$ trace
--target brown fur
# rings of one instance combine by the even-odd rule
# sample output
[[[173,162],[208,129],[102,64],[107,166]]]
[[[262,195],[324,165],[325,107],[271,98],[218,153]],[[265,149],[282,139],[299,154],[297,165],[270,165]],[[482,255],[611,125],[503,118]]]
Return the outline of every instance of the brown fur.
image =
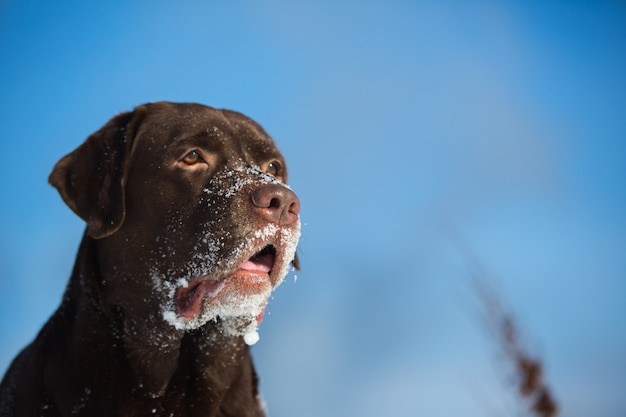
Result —
[[[237,268],[266,245],[272,246],[274,263],[263,284],[272,289],[282,281],[287,264],[294,260],[295,245],[283,236],[299,235],[299,201],[286,186],[285,162],[271,139],[258,124],[238,113],[199,105],[162,102],[144,105],[115,117],[57,164],[49,178],[68,206],[88,224],[62,304],[34,340],[13,362],[0,386],[0,416],[262,416],[256,377],[249,349],[238,333],[238,317],[228,331],[224,317],[214,316],[181,329],[164,319],[166,308],[180,311],[184,296],[194,301],[193,285],[209,278],[218,284],[234,276],[238,279],[220,299],[203,296],[199,309],[202,314],[219,301],[237,310],[236,301],[258,291],[254,281],[241,281],[251,274]],[[199,149],[203,155],[202,165],[184,163],[188,151]],[[254,317],[242,309],[243,324],[252,325]],[[276,233],[253,237],[270,224]],[[188,315],[201,316],[194,309]]]

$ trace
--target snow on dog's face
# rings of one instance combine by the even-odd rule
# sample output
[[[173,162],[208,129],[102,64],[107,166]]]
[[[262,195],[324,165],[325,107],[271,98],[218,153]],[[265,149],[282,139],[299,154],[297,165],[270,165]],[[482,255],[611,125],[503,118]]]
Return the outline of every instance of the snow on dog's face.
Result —
[[[273,289],[282,282],[294,259],[300,232],[299,200],[286,184],[286,164],[272,140],[259,125],[239,113],[192,104],[155,103],[139,107],[133,112],[117,116],[76,150],[59,162],[50,178],[70,207],[88,223],[88,233],[95,239],[104,275],[99,303],[121,310],[124,320],[125,337],[131,341],[129,345],[146,343],[145,339],[166,349],[186,332],[202,329],[209,322],[218,323],[222,332],[233,336],[244,335],[247,343],[254,343],[258,337],[256,329]],[[76,167],[82,164],[91,164],[90,170]]]
[[[256,124],[236,113],[222,112],[204,123],[200,115],[194,115],[192,128],[176,126],[165,144],[155,141],[154,146],[142,147],[137,151],[129,174],[128,195],[139,196],[138,202],[128,200],[130,210],[135,206],[154,207],[156,216],[147,216],[144,210],[137,210],[138,216],[134,224],[146,225],[146,216],[151,220],[146,241],[150,241],[150,276],[152,287],[160,301],[161,317],[178,330],[194,330],[213,320],[219,320],[227,332],[234,335],[245,334],[247,343],[255,342],[256,328],[273,289],[283,280],[294,257],[299,235],[299,203],[297,197],[284,183],[286,178],[285,163],[272,141]],[[152,149],[158,149],[161,156],[156,158]]]
[[[226,331],[233,335],[244,334],[249,345],[257,341],[256,329],[272,291],[285,277],[294,258],[299,235],[298,203],[293,194],[278,177],[267,173],[259,166],[252,166],[240,160],[231,167],[225,167],[212,175],[197,203],[197,212],[205,221],[194,226],[193,234],[195,241],[189,260],[182,265],[163,262],[152,271],[152,278],[156,291],[163,293],[162,313],[165,320],[177,329],[187,330],[199,328],[211,320],[220,319]],[[258,213],[259,209],[270,210],[271,204],[292,205],[284,208],[286,219],[268,222],[266,215]],[[173,222],[169,226],[171,230],[176,230],[185,224],[184,215],[172,213]],[[167,259],[173,241],[158,247],[156,259]],[[267,205],[255,200],[255,194],[268,194],[270,199],[282,200]],[[184,161],[182,170],[190,169]]]

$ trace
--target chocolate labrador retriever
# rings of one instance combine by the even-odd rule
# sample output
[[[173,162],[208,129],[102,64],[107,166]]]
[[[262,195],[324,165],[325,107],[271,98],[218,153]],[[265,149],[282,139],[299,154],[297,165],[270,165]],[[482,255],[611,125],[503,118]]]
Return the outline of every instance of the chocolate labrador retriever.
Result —
[[[49,179],[69,207],[88,224],[62,304],[34,340],[13,362],[0,385],[0,416],[263,416],[264,412],[257,387],[257,378],[248,347],[258,339],[257,327],[273,289],[281,282],[292,264],[297,267],[295,252],[300,233],[299,200],[286,185],[286,165],[274,142],[258,124],[239,113],[199,105],[158,102],[137,107],[134,111],[120,114],[57,163]]]

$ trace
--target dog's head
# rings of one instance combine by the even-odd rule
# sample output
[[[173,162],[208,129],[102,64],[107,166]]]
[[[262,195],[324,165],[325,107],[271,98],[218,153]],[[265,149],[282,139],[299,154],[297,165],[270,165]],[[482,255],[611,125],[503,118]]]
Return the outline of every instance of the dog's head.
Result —
[[[123,312],[127,325],[142,337],[153,331],[163,333],[168,328],[177,334],[200,328],[209,322],[219,322],[226,333],[247,336],[247,343],[255,342],[256,328],[272,291],[284,278],[293,262],[296,267],[295,252],[300,233],[299,200],[286,184],[287,176],[285,161],[272,140],[258,124],[239,113],[193,104],[178,104],[161,102],[140,106],[133,111],[116,116],[74,151],[60,160],[49,178],[70,208],[87,223],[87,232],[98,244],[98,262],[101,275],[101,304],[114,305]]]

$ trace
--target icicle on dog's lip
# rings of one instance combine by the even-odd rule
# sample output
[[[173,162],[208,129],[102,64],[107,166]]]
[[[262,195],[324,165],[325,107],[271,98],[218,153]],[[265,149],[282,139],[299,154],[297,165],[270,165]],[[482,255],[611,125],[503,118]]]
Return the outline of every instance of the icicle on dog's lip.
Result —
[[[233,273],[220,280],[215,280],[210,277],[201,277],[193,279],[184,286],[180,286],[175,292],[175,301],[177,309],[179,315],[186,319],[191,319],[199,314],[205,299],[209,302],[213,299],[219,298],[220,294],[228,285],[243,293],[253,293],[266,286],[271,284],[271,274],[277,258],[277,249],[272,245],[266,245],[246,261]]]

